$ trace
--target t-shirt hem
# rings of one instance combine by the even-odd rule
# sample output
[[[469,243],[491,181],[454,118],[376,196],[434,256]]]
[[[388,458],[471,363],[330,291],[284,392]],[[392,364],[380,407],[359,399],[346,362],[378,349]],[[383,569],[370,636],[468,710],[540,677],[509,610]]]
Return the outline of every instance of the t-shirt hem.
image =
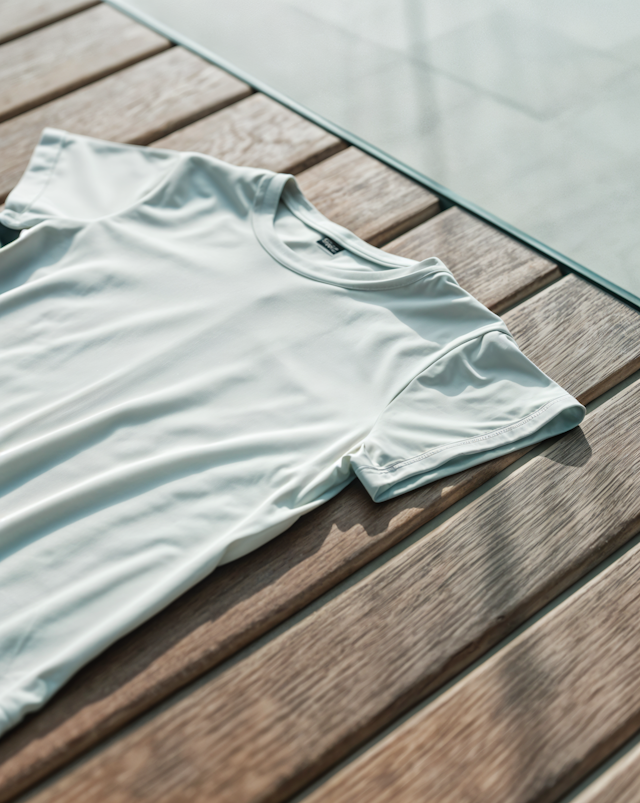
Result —
[[[65,142],[65,133],[56,129],[45,128],[38,143],[33,152],[28,165],[15,188],[11,192],[6,201],[5,208],[0,216],[0,220],[3,224],[13,228],[19,228],[28,223],[30,210],[45,190],[54,172]]]

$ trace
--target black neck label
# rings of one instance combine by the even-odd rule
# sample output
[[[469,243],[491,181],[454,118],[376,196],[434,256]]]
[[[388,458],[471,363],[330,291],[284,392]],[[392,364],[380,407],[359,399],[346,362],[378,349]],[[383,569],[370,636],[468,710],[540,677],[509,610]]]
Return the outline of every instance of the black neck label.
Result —
[[[333,256],[344,250],[344,248],[334,241],[334,240],[327,236],[324,236],[316,242],[316,243]]]

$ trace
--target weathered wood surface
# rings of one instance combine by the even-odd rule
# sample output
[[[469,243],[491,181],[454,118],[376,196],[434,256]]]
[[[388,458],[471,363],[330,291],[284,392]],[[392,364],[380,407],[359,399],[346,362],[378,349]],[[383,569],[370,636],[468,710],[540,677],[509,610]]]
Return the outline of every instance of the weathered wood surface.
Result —
[[[573,800],[572,803],[640,803],[640,746],[637,746],[617,762]]]
[[[524,310],[529,309],[527,301],[502,316],[519,345],[530,359],[569,392],[586,404],[640,368],[640,341],[638,337],[639,313],[606,293],[587,283],[572,273],[533,298],[533,306],[539,313],[529,320],[525,320]],[[602,372],[601,361],[605,351],[612,354],[607,370]],[[599,332],[595,338],[588,332],[593,323]],[[595,322],[604,318],[608,321],[604,327]],[[616,347],[622,349],[613,356],[613,351]]]
[[[84,801],[90,794],[107,803],[140,800],[242,802],[282,801],[472,661],[640,529],[640,383],[636,383],[589,415],[582,428],[569,433],[427,536],[288,631],[105,748],[35,796],[34,801]],[[500,709],[492,707],[496,697],[489,687],[461,681],[458,701],[431,725],[400,728],[390,760],[347,769],[326,788],[339,800],[375,800],[393,779],[392,796],[406,800],[518,802],[522,798],[498,793],[506,782],[528,794],[522,801],[539,801],[532,792],[569,779],[572,766],[586,772],[590,765],[582,750],[594,761],[640,723],[640,668],[636,657],[640,638],[640,600],[637,556],[627,580],[619,570],[607,588],[621,586],[620,599],[597,593],[597,601],[575,605],[570,625],[525,649],[509,648],[488,664],[499,693]],[[450,783],[457,793],[438,796],[420,784],[423,777]],[[487,762],[497,741],[510,758],[501,764],[501,749],[495,748],[497,766]],[[564,639],[572,642],[571,652],[555,662]],[[585,748],[590,711],[593,743]],[[485,797],[471,795],[485,784],[491,792]],[[607,720],[605,741],[599,715]],[[610,649],[597,639],[611,638]]]
[[[0,49],[0,122],[168,48],[170,44],[167,40],[104,4],[94,7],[5,44]]]
[[[140,629],[119,642],[81,672],[41,713],[15,730],[11,739],[0,743],[0,799],[4,800],[72,757],[267,631],[443,510],[516,459],[518,455],[507,455],[381,505],[374,505],[359,484],[355,484],[257,552],[220,569]],[[510,311],[504,318],[529,353],[534,353],[544,371],[553,366],[555,380],[572,387],[582,400],[594,398],[594,388],[605,389],[608,375],[618,381],[626,370],[629,375],[640,366],[640,316],[630,308],[571,275]],[[354,633],[346,633],[341,620],[323,621],[328,656],[348,643]],[[572,341],[584,343],[585,359],[578,365],[558,334],[561,324]],[[288,644],[282,658],[284,664],[295,654],[290,668],[297,673],[305,654]],[[462,649],[454,638],[450,646],[470,661],[482,650],[483,642]],[[624,463],[599,470],[627,473]],[[512,616],[495,638],[521,619]],[[438,543],[443,546],[452,535],[448,530]],[[455,551],[458,538],[455,534],[449,548]],[[245,727],[246,719],[239,718],[238,728]],[[275,683],[282,676],[270,674]],[[560,512],[550,505],[554,517]],[[450,644],[443,638],[442,650]],[[335,720],[343,720],[339,710]]]
[[[88,8],[97,4],[98,0],[2,0],[1,14],[0,39],[1,44]]]
[[[43,128],[49,126],[103,139],[139,144],[146,144],[198,119],[251,94],[252,90],[234,77],[181,48],[176,47],[17,117],[0,124],[0,200],[4,200],[24,171]]]
[[[408,258],[422,260],[432,256],[440,258],[452,272],[461,286],[496,312],[500,312],[560,277],[560,272],[555,264],[498,230],[459,208],[453,207],[407,232],[384,249]],[[499,282],[494,279],[499,273],[503,279]]]
[[[355,800],[402,803],[426,799],[446,803],[474,800],[498,803],[552,803],[628,739],[640,727],[640,547],[636,547],[587,585],[380,743],[309,797],[309,803],[350,803]],[[610,431],[618,430],[618,436],[608,437],[608,448],[622,454],[630,444],[623,436],[633,436],[635,478],[611,477],[610,454],[603,457],[608,469],[600,479],[624,483],[627,494],[609,497],[591,483],[589,488],[619,526],[623,517],[627,527],[640,527],[638,441],[640,398],[638,385],[625,396],[633,403],[610,405],[634,418],[635,433],[617,416],[603,414]],[[605,540],[606,516],[582,490],[583,511],[568,501],[582,527],[570,526],[572,537],[592,540],[594,527]],[[609,783],[609,797],[589,795],[586,800],[638,800],[640,773],[629,762],[617,776],[617,790]],[[613,501],[625,501],[631,508],[621,515],[610,506]],[[566,488],[561,500],[566,503],[571,490]],[[510,528],[509,539],[517,539],[515,528]],[[548,570],[551,574],[557,568],[549,560]],[[483,606],[487,600],[485,594],[476,601]],[[489,588],[489,598],[501,591]],[[519,546],[515,550],[528,565]],[[493,584],[502,585],[498,575]]]
[[[346,143],[264,95],[257,93],[153,143],[154,147],[200,152],[241,166],[266,167],[275,172],[298,173],[347,147]]]
[[[354,147],[350,147],[305,172],[298,179],[303,192],[322,212],[373,245],[380,246],[436,214],[439,209],[439,202],[436,197],[421,186]],[[370,193],[373,185],[376,192]]]

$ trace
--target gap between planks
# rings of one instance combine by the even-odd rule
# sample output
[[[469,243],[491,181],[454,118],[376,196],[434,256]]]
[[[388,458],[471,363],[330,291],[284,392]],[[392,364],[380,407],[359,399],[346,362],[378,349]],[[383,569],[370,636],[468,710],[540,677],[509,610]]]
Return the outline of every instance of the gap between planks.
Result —
[[[0,36],[0,45],[65,18],[98,4],[99,0],[2,0],[3,26]]]
[[[297,174],[349,147],[346,143],[261,93],[255,93],[172,133],[167,136],[150,143],[152,147],[198,152],[242,166],[264,167],[276,172]]]
[[[638,733],[608,760],[604,763],[571,793],[562,799],[561,803],[637,803],[640,798],[640,733]]]

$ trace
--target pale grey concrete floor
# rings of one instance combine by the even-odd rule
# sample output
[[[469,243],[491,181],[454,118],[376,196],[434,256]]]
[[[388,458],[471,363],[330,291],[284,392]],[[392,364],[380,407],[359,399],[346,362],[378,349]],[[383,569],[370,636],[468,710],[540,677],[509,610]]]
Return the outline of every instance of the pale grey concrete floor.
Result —
[[[640,297],[640,4],[635,0],[437,0],[182,0],[126,0],[129,6],[146,13],[319,114],[336,123],[530,235]]]

